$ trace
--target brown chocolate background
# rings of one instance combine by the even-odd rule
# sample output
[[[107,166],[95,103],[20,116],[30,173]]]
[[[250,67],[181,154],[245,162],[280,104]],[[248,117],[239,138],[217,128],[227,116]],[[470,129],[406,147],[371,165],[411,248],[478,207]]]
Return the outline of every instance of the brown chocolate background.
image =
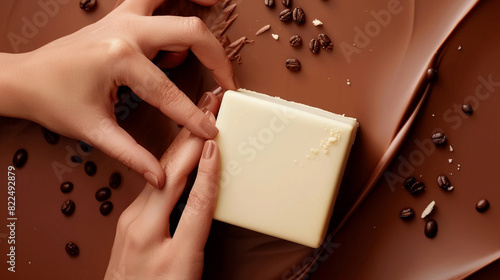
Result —
[[[259,1],[238,1],[234,14],[239,14],[226,34],[232,42],[244,35],[255,43],[245,45],[240,52],[242,64],[234,63],[236,76],[243,87],[357,118],[360,127],[332,218],[331,233],[335,231],[350,209],[365,194],[369,194],[335,236],[329,235],[322,252],[215,221],[207,247],[205,279],[290,279],[314,259],[318,260],[301,277],[312,279],[451,279],[464,278],[499,258],[499,190],[495,184],[496,159],[500,153],[495,144],[499,138],[496,111],[498,86],[483,87],[475,94],[481,78],[500,82],[498,43],[498,1],[406,1],[381,0],[373,1],[293,1],[293,7],[301,6],[306,14],[306,24],[281,23],[277,16],[284,6],[278,0],[274,9],[267,8]],[[70,168],[63,178],[75,182],[75,190],[69,194],[59,192],[60,183],[51,166],[55,162],[66,163],[67,149],[76,148],[76,141],[64,138],[56,145],[45,143],[39,126],[23,121],[0,119],[0,161],[6,170],[17,148],[25,147],[29,154],[28,164],[16,173],[18,226],[16,230],[16,274],[0,269],[0,279],[63,279],[100,279],[104,274],[119,213],[132,201],[143,185],[143,179],[122,165],[95,150],[83,159],[96,161],[99,170],[95,177],[85,176],[82,164]],[[59,12],[46,22],[20,51],[28,51],[99,19],[112,9],[115,1],[101,0],[93,13],[83,13],[76,3],[59,4]],[[129,107],[129,113],[121,123],[142,144],[159,156],[175,133],[177,127],[143,102],[136,108]],[[30,18],[42,10],[35,0],[3,1],[0,5],[1,34],[0,51],[14,52],[6,37],[9,32],[21,34],[22,17]],[[191,58],[186,64],[169,72],[170,77],[192,97],[214,86],[210,78],[204,78]],[[123,174],[123,185],[111,194],[115,208],[110,216],[102,217],[98,211],[99,204],[93,197],[95,191],[106,184],[110,174],[117,170]],[[423,235],[424,221],[418,216],[431,200],[436,200],[437,207],[432,216],[439,224],[439,233],[432,241]],[[326,33],[335,45],[333,52],[322,51],[317,55],[310,54],[306,44],[319,33]],[[396,182],[411,175],[427,184],[427,192],[414,198]],[[437,148],[428,144],[429,137],[436,130],[444,131],[455,151],[450,152],[448,146]],[[448,193],[438,188],[434,179],[440,174],[447,174],[456,190]],[[475,274],[471,279],[494,279],[499,271],[496,263]],[[75,200],[77,209],[72,217],[63,217],[59,206],[68,198]],[[64,251],[64,243],[75,240],[82,253],[76,258],[69,258]],[[302,71],[292,74],[283,65],[290,56],[302,61]],[[454,110],[455,104],[461,105],[466,99],[476,111],[470,118]],[[417,217],[407,223],[397,216],[403,207],[414,207]],[[474,206],[480,198],[487,198],[491,204],[490,210],[483,214],[476,213]],[[288,40],[293,33],[302,36],[305,45],[298,49],[290,48]],[[432,65],[438,69],[437,79],[428,85],[424,72]],[[0,248],[6,248],[5,229],[0,230]],[[272,29],[259,36],[254,33],[267,23]],[[374,13],[380,15],[390,13],[391,17],[379,24]],[[341,51],[352,46],[357,51],[348,57]],[[310,22],[315,18],[321,19],[323,26],[315,27]],[[357,40],[358,28],[366,35],[365,41]],[[425,92],[425,99],[418,114],[415,109]],[[1,191],[0,201],[6,201],[6,192]],[[271,32],[280,35],[278,42],[271,37]],[[7,252],[1,252],[1,259],[4,264]],[[7,182],[5,171],[0,177],[2,182]]]

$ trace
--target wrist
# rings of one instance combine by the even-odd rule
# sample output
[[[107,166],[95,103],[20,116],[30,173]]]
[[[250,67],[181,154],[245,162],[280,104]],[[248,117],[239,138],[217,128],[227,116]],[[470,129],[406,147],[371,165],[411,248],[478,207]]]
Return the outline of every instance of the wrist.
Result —
[[[29,53],[16,54],[0,53],[0,62],[2,66],[0,69],[0,116],[31,119],[27,105],[30,100],[29,86],[30,82],[30,76],[28,72]]]

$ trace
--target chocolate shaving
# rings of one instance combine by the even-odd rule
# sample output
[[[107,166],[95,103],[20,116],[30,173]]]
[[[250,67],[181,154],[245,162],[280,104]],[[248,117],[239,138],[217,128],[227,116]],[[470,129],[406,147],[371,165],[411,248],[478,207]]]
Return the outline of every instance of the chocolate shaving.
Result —
[[[257,36],[261,35],[262,34],[270,29],[271,25],[267,24],[269,25],[266,25],[259,29],[255,34]]]

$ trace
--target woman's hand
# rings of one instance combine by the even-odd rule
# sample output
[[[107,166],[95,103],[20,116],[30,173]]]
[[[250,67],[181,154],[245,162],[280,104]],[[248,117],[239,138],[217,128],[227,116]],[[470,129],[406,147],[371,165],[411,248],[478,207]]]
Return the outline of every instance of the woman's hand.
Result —
[[[206,141],[192,134],[184,128],[161,159],[161,163],[169,175],[164,189],[158,190],[147,184],[143,191],[136,199],[122,214],[118,222],[117,231],[105,280],[144,279],[152,280],[157,279],[200,279],[202,275],[204,259],[204,248],[208,237],[216,202],[220,172],[220,164],[219,151],[215,142],[211,140]],[[198,173],[174,236],[170,236],[170,229],[169,217],[184,189],[188,176],[199,162]],[[214,112],[218,106],[217,98],[213,94],[209,94],[204,106]]]
[[[168,51],[174,61],[185,56],[186,51],[191,50],[206,67],[211,70],[218,84],[227,89],[234,88],[232,68],[223,48],[198,17],[151,16],[152,12],[165,0],[126,0],[103,19],[72,34],[54,41],[32,52],[12,55],[1,55],[0,60],[8,64],[0,73],[0,78],[9,80],[10,86],[1,86],[0,100],[9,100],[0,106],[0,115],[24,118],[37,122],[51,130],[70,137],[84,141],[122,162],[144,176],[151,185],[161,188],[164,184],[166,176],[157,159],[139,144],[117,124],[113,109],[118,86],[127,85],[140,97],[186,128],[195,135],[204,139],[212,139],[218,132],[211,115],[202,112],[151,61],[160,50]],[[200,4],[209,5],[218,2],[214,0],[192,0]]]

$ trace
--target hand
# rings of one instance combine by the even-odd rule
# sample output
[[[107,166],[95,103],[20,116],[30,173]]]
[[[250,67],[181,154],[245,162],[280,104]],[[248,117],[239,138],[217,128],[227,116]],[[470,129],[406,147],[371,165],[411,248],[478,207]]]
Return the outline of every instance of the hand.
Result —
[[[156,187],[163,187],[166,176],[157,159],[118,125],[113,111],[118,86],[127,85],[140,97],[201,138],[210,139],[219,133],[212,120],[190,101],[151,61],[160,50],[168,51],[174,61],[184,57],[183,53],[191,50],[206,67],[211,70],[217,83],[224,88],[231,89],[235,87],[233,80],[232,67],[222,47],[199,18],[193,17],[149,16],[165,0],[126,0],[103,19],[72,34],[54,41],[32,52],[0,57],[8,65],[0,73],[0,78],[5,77],[12,81],[11,87],[0,87],[3,92],[2,102],[13,99],[15,104],[0,104],[0,114],[32,120],[58,133],[84,141],[122,162],[144,176],[147,181]],[[192,0],[197,3],[206,5],[215,4],[215,0]]]
[[[161,162],[168,174],[166,187],[158,191],[148,184],[135,200],[122,214],[118,222],[117,230],[110,260],[105,277],[106,280],[145,279],[151,280],[158,279],[200,279],[202,275],[204,258],[204,247],[208,237],[218,192],[218,187],[220,172],[220,164],[219,151],[215,142],[211,140],[206,141],[183,129],[162,157]],[[199,161],[198,174],[174,236],[170,235],[169,217],[184,189],[188,176]],[[216,98],[213,94],[209,94],[209,104],[208,108],[215,112],[218,105]]]

